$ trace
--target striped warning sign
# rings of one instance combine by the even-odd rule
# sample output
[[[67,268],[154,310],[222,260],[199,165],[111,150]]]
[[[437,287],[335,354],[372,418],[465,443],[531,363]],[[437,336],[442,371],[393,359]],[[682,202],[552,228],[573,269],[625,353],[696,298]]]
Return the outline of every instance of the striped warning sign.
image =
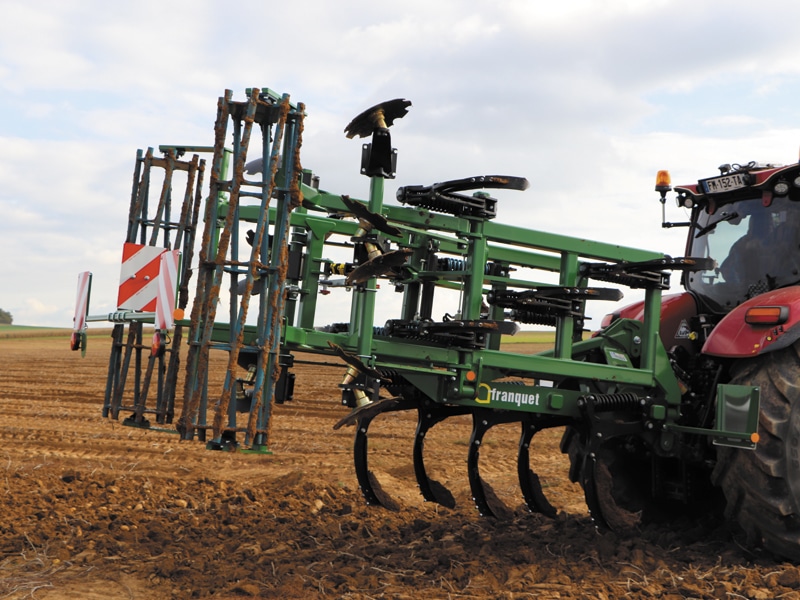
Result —
[[[158,278],[158,288],[155,315],[155,326],[157,330],[164,331],[171,329],[174,324],[173,311],[175,307],[176,291],[178,280],[178,270],[180,250],[164,251],[160,257],[160,268]]]
[[[156,299],[158,292],[158,279],[161,254],[167,251],[163,248],[131,243],[124,243],[117,307],[119,309],[152,312],[156,310]]]
[[[78,332],[83,331],[86,326],[86,317],[88,312],[89,298],[92,274],[88,271],[78,274],[77,297],[75,311],[73,319],[73,331]]]

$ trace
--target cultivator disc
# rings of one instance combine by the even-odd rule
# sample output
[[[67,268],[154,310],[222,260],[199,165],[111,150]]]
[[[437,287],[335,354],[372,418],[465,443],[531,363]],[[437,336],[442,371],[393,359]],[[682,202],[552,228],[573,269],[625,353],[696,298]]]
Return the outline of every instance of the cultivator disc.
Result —
[[[364,111],[354,118],[345,128],[345,133],[348,138],[359,137],[363,138],[372,135],[375,129],[386,129],[392,126],[395,119],[401,118],[407,114],[411,102],[404,99],[395,99],[380,103]]]

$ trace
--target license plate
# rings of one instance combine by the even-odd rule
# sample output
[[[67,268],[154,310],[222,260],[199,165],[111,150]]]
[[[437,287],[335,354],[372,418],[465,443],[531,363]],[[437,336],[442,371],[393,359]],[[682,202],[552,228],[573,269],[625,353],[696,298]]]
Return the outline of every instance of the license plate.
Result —
[[[707,194],[715,194],[722,193],[742,188],[747,187],[747,183],[746,174],[740,173],[728,175],[701,180],[699,182],[703,190]]]

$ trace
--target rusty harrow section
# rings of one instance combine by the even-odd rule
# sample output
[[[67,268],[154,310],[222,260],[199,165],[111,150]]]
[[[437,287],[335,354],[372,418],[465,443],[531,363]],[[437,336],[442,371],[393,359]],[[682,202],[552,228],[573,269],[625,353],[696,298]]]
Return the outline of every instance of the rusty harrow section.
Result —
[[[182,312],[189,300],[188,280],[194,249],[196,228],[201,205],[205,163],[196,153],[188,160],[180,160],[181,149],[162,147],[163,157],[154,156],[153,148],[137,152],[125,243],[181,250],[181,256],[177,305]],[[158,424],[171,423],[173,419],[176,383],[178,378],[184,323],[177,322],[164,352],[151,354],[151,345],[143,341],[143,324],[146,319],[128,318],[124,311],[109,315],[110,320],[115,321],[103,409],[103,415],[117,419],[120,413],[130,413],[124,420],[125,424],[144,427],[149,426],[148,415],[153,415]],[[158,190],[157,200],[151,193],[152,188]],[[155,402],[151,397],[155,386]]]
[[[281,367],[279,353],[287,263],[286,256],[289,215],[301,200],[299,185],[301,170],[299,158],[303,120],[303,105],[291,105],[288,96],[278,97],[269,91],[253,88],[244,102],[234,101],[230,90],[219,100],[215,132],[214,158],[210,181],[210,199],[206,207],[195,297],[190,322],[189,344],[183,406],[178,426],[185,440],[196,435],[214,449],[235,446],[241,441],[252,449],[266,449],[270,409]],[[211,351],[227,351],[227,368],[219,393],[210,391],[209,358]],[[217,310],[223,300],[228,300],[230,323],[217,328]],[[251,301],[257,298],[258,302],[249,340],[245,341],[245,333]],[[255,227],[244,235],[247,245],[241,243],[240,226],[245,220]],[[250,146],[257,146],[261,159],[247,163]],[[274,198],[276,216],[270,234],[269,209]],[[230,128],[232,135],[232,151],[225,148]],[[228,295],[222,292],[226,278],[230,285]],[[247,413],[243,424],[238,421],[238,413]],[[243,216],[243,208],[249,208],[253,215]],[[245,177],[249,173],[261,176],[251,179]],[[244,433],[244,439],[237,439],[237,433]]]

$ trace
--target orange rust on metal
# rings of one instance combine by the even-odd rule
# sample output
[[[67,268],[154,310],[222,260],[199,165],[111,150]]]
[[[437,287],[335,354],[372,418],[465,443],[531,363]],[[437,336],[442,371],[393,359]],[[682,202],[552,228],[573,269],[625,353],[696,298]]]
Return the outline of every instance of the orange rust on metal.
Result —
[[[273,348],[275,339],[276,315],[277,307],[274,302],[275,298],[271,297],[268,302],[272,312],[272,320],[269,326],[270,335],[264,347],[261,348],[260,364],[261,372],[265,374],[262,384],[254,390],[254,395],[247,425],[247,434],[250,439],[254,439],[257,429],[257,418],[263,403],[264,386],[267,380],[266,373],[269,363],[269,357],[274,354]],[[288,96],[284,96],[280,106],[276,139],[274,143],[278,148],[283,143],[283,132],[291,108]],[[285,240],[281,247],[278,263],[279,267],[272,275],[281,287],[285,280],[286,268],[288,261],[287,247]],[[270,166],[270,183],[266,198],[271,198],[273,194],[278,167],[277,157],[273,156]],[[281,367],[275,363],[273,372],[269,381],[270,388],[273,392],[276,379],[275,373],[280,373]],[[264,228],[262,226],[259,238],[253,242],[253,254],[255,257],[255,249],[261,245]],[[268,430],[265,437],[269,438]],[[265,210],[261,217],[265,217]]]
[[[290,186],[291,200],[286,214],[287,224],[291,211],[302,203],[302,194],[299,187],[299,182],[302,176],[302,165],[300,159],[300,150],[302,146],[302,139],[305,111],[304,103],[298,103],[298,132],[294,155],[293,174]],[[271,355],[277,355],[279,348],[279,332],[286,299],[285,290],[277,297],[269,300],[275,303],[270,331],[271,335],[268,345]],[[284,243],[281,247],[281,252],[278,273],[279,280],[282,290],[288,268],[288,244]],[[283,369],[277,364],[272,374],[272,380],[271,384],[273,391]],[[272,420],[268,419],[266,425],[266,440],[271,440],[271,428]],[[251,421],[248,425],[248,431],[255,428],[255,422],[251,413]],[[274,393],[269,397],[274,400]],[[288,96],[285,100],[288,105]]]
[[[151,223],[152,231],[149,243],[150,246],[155,246],[157,241],[162,219],[166,209],[166,205],[170,197],[172,185],[172,177],[174,169],[175,158],[173,150],[169,150],[164,164],[165,173],[156,213]]]
[[[200,406],[203,386],[196,383],[206,381],[208,366],[208,353],[215,320],[223,268],[222,263],[228,250],[233,220],[238,207],[240,184],[234,175],[234,186],[231,186],[228,207],[224,226],[218,241],[217,250],[213,264],[201,262],[206,270],[204,284],[197,284],[209,292],[203,296],[198,293],[198,298],[206,297],[201,318],[205,327],[201,341],[194,382],[188,381],[192,373],[187,369],[187,382],[186,389],[192,389],[192,399],[189,406]],[[210,203],[214,202],[223,186],[220,175],[227,123],[230,111],[232,92],[226,89],[225,97],[219,100],[217,121],[215,125],[215,158],[211,181]],[[248,110],[243,120],[244,128],[240,143],[244,151],[238,154],[234,172],[241,173],[246,157],[246,151],[253,122],[252,111]],[[207,220],[204,241],[210,241],[210,230],[215,225]],[[251,105],[259,91],[255,88],[250,100]],[[204,250],[210,248],[204,244]]]
[[[181,171],[187,171],[187,172],[191,170],[191,163],[184,161],[177,160],[177,156],[173,156],[174,163],[173,164],[173,169]],[[160,167],[165,168],[169,160],[168,158],[154,157],[152,160],[152,165]],[[175,154],[173,150],[170,149],[163,152],[170,153]]]
[[[142,159],[143,166],[138,184],[138,192],[135,201],[132,200],[129,216],[128,236],[126,242],[136,243],[136,230],[135,223],[140,217],[144,203],[148,188],[148,182],[150,165],[153,159],[152,149],[148,149],[145,155]]]
[[[237,368],[240,351],[244,341],[244,326],[259,262],[255,261],[262,247],[264,233],[267,228],[268,211],[266,209],[275,187],[275,177],[278,166],[278,160],[272,160],[269,185],[265,195],[267,205],[260,215],[260,221],[256,228],[257,234],[252,244],[248,275],[240,303],[240,321],[243,325],[239,329],[236,339],[229,352],[228,375],[214,414],[214,434],[215,438],[220,436],[223,428],[222,423],[227,413],[233,391],[233,379],[231,375]],[[246,153],[249,143],[249,135],[256,111],[248,111],[245,120],[248,124],[241,140],[241,152],[234,168],[234,176],[231,196],[235,192],[238,198],[239,191],[244,179],[244,173]],[[276,139],[274,143],[279,147],[281,143],[284,129],[289,110],[288,100],[282,104],[276,128]],[[253,106],[260,104],[266,107],[267,103],[260,99],[258,90],[254,90],[251,100]],[[255,407],[259,406],[260,393],[255,393]],[[232,220],[230,226],[226,221],[226,233],[232,225]],[[251,420],[255,411],[251,405]],[[269,135],[265,130],[262,135]],[[232,217],[231,210],[228,217]]]
[[[298,134],[294,154],[294,174],[290,186],[291,203],[289,209],[290,211],[302,204],[303,196],[299,183],[302,176],[302,167],[300,155],[302,144],[302,137],[304,129],[305,104],[301,102],[297,105],[298,123]]]

